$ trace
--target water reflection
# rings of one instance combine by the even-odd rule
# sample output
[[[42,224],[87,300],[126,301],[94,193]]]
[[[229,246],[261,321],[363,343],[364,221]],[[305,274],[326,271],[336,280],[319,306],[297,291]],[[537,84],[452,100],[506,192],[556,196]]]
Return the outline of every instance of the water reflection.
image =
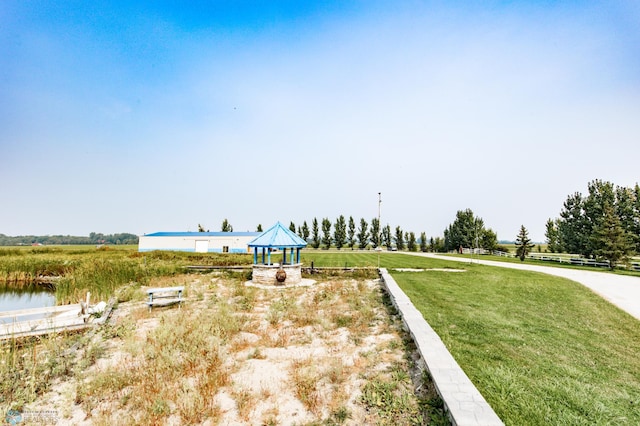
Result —
[[[0,288],[0,312],[26,309],[46,307],[55,306],[56,299],[54,293],[37,289],[29,291],[19,291],[4,289]]]

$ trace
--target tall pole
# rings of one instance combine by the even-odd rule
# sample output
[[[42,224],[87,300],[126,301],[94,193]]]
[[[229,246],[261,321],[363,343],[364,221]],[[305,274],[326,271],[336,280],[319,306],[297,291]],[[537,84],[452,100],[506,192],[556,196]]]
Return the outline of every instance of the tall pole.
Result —
[[[379,200],[378,201],[378,248],[377,246],[378,252],[378,268],[380,268],[380,257],[382,232],[382,228],[380,219],[381,217],[381,192],[379,192],[378,195]]]

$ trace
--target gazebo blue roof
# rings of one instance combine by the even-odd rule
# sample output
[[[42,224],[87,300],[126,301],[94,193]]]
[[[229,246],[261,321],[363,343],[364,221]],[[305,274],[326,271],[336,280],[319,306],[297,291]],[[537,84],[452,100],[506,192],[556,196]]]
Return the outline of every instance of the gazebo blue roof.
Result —
[[[283,226],[279,221],[276,224],[247,244],[249,247],[284,248],[301,248],[306,246],[307,244],[303,239],[287,228]]]

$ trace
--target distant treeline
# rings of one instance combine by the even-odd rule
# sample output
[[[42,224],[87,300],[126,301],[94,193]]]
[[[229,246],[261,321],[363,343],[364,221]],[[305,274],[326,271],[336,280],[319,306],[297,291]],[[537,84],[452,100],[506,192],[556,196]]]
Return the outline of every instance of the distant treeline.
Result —
[[[106,234],[92,232],[89,236],[52,235],[42,236],[8,236],[0,233],[0,246],[38,245],[85,245],[93,244],[97,245],[104,244],[121,245],[138,244],[138,236],[130,233]]]

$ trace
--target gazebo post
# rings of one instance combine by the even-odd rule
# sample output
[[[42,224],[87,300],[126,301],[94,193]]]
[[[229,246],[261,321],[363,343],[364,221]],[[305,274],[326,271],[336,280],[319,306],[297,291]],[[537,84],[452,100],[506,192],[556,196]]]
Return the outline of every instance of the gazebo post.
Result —
[[[286,250],[288,249],[284,248],[283,249],[283,254],[282,265],[285,265],[286,263]]]
[[[253,263],[256,264],[257,264],[258,258],[258,249],[256,246],[254,249],[254,259]]]

